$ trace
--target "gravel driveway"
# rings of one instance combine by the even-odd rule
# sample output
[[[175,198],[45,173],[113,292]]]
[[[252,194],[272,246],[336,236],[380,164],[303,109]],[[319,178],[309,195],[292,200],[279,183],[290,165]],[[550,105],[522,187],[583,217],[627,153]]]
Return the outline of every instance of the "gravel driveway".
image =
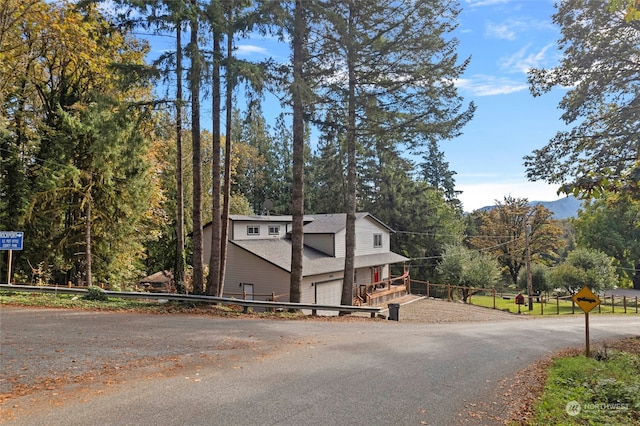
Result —
[[[452,302],[416,296],[407,296],[396,301],[391,301],[387,303],[400,303],[399,316],[399,322],[426,323],[472,322],[489,321],[512,320],[518,320],[533,319],[530,316],[513,314],[504,311],[465,304],[461,302]],[[384,304],[382,314],[388,316],[388,310]]]

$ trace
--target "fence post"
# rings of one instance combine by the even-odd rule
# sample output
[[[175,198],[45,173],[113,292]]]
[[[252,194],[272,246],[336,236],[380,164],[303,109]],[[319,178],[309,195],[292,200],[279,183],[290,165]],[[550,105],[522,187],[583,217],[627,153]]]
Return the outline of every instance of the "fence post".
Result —
[[[557,313],[558,316],[560,314],[559,309],[559,296],[557,293],[556,297]]]
[[[496,309],[496,290],[494,289],[492,289],[493,297],[493,309]]]
[[[572,302],[572,314],[575,314],[575,300],[574,302],[573,298],[571,298]]]
[[[613,295],[611,296],[612,300],[612,313],[615,313],[615,296]]]
[[[430,298],[430,285],[429,281],[427,281],[426,286],[426,295],[427,299]]]
[[[541,315],[544,315],[544,296],[541,296],[541,304],[540,302],[541,310]]]
[[[636,295],[635,300],[635,309],[636,307],[635,312],[637,315],[638,311],[638,298]]]
[[[626,299],[626,295],[623,296],[623,302],[624,312],[626,315],[627,311],[627,306]]]

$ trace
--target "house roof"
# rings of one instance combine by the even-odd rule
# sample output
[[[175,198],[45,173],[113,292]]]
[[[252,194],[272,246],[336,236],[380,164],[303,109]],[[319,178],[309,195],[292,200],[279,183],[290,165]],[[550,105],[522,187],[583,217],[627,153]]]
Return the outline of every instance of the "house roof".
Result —
[[[230,243],[235,245],[290,273],[291,271],[291,241],[287,239],[263,239],[257,240],[230,241]],[[305,245],[303,256],[303,276],[310,276],[340,271],[344,271],[344,258],[335,258]],[[408,258],[392,252],[385,252],[385,253],[356,256],[355,261],[355,268],[359,268],[397,263],[409,260]]]
[[[166,270],[160,271],[146,277],[138,281],[141,283],[160,283],[162,284],[171,282],[173,279],[173,272]]]
[[[245,222],[292,222],[292,215],[230,215],[229,217],[232,221]],[[306,215],[302,218],[304,222],[309,222],[314,220],[312,216]]]
[[[341,231],[346,228],[346,213],[337,213],[333,214],[318,214],[304,215],[303,219],[304,223],[304,233],[315,234],[319,234],[336,233]],[[230,221],[243,222],[292,222],[292,215],[229,215]],[[390,227],[369,213],[365,212],[358,212],[356,215],[356,220],[366,217],[370,218],[391,232],[395,232]],[[205,228],[211,225],[211,221],[204,225]]]
[[[324,234],[329,233],[334,234],[341,231],[346,228],[346,213],[337,213],[335,214],[317,214],[310,215],[314,220],[304,226],[304,233],[313,234]],[[356,220],[366,217],[369,217],[383,227],[392,232],[392,229],[369,213],[365,212],[358,212],[356,215]]]

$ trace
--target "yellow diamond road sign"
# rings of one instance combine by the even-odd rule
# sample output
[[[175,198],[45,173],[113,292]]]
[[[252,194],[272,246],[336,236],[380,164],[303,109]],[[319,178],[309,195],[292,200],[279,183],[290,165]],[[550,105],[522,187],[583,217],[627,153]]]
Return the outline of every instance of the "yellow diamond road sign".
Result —
[[[587,313],[600,304],[600,299],[586,286],[585,286],[573,296],[573,299],[585,313]]]

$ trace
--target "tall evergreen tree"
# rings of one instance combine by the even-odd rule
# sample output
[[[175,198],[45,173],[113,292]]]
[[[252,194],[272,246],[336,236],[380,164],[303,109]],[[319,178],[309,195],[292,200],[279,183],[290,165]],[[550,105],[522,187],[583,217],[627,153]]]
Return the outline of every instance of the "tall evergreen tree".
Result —
[[[212,176],[211,231],[209,269],[206,291],[208,295],[219,295],[221,271],[222,231],[222,206],[221,193],[222,189],[221,180],[221,79],[220,69],[222,59],[221,42],[223,31],[222,16],[223,12],[218,1],[212,1],[209,5],[209,19],[211,23],[213,44],[212,56],[212,137],[211,172]]]
[[[347,157],[346,179],[348,188],[345,271],[342,303],[352,303],[353,289],[353,270],[355,251],[356,169],[357,146],[360,140],[369,137],[369,132],[398,130],[396,143],[416,152],[425,141],[447,139],[458,135],[462,127],[471,118],[474,108],[472,104],[465,110],[453,82],[465,69],[467,62],[458,63],[456,52],[457,39],[445,39],[455,27],[454,20],[458,13],[456,5],[450,2],[435,2],[409,0],[389,3],[377,0],[351,1],[323,1],[322,19],[316,21],[310,45],[314,48],[313,68],[325,76],[317,90],[326,101],[322,106],[326,118],[342,109],[347,118],[346,127],[342,122],[333,124],[344,128]]]
[[[176,77],[175,115],[176,137],[176,217],[175,221],[176,243],[176,258],[174,270],[174,280],[177,292],[182,293],[186,292],[185,284],[186,278],[185,270],[186,266],[184,219],[184,197],[183,180],[184,178],[183,167],[183,67],[182,63],[183,59],[182,34],[182,18],[178,17],[175,27],[176,35],[176,69],[175,73]]]
[[[457,208],[462,210],[462,206],[457,196],[462,192],[455,190],[455,171],[450,170],[448,162],[444,161],[444,153],[439,148],[437,142],[432,140],[428,144],[428,151],[423,157],[423,163],[421,163],[422,177],[426,182],[435,188],[442,191],[446,200],[451,203]]]
[[[295,4],[291,35],[293,55],[292,65],[293,71],[293,79],[291,87],[291,94],[293,114],[293,170],[292,203],[292,246],[290,284],[289,298],[291,302],[301,302],[301,287],[303,275],[303,252],[304,248],[303,235],[304,201],[304,147],[305,135],[304,116],[307,109],[304,96],[305,82],[303,67],[308,58],[305,42],[308,33],[307,12],[306,3],[302,0],[296,0]]]
[[[200,109],[200,89],[203,72],[204,60],[199,44],[200,11],[197,0],[191,0],[190,25],[190,40],[187,50],[191,63],[189,74],[189,86],[191,97],[191,124],[193,184],[193,200],[192,213],[193,229],[192,233],[193,255],[193,274],[192,281],[194,294],[202,294],[204,290],[203,230],[202,215],[202,175]]]
[[[313,185],[309,186],[308,196],[311,201],[311,209],[310,213],[342,213],[346,211],[346,183],[343,177],[346,164],[344,152],[344,141],[332,139],[326,137],[319,141],[318,152],[312,157],[310,166],[313,174]],[[338,134],[333,136],[339,138]]]
[[[175,52],[167,52],[159,56],[153,64],[164,77],[164,81],[175,81],[175,96],[173,101],[175,110],[175,142],[176,146],[175,155],[175,174],[176,186],[174,196],[175,200],[174,239],[165,235],[164,240],[174,240],[175,257],[171,265],[167,267],[167,262],[160,260],[161,269],[174,269],[174,280],[177,292],[182,293],[186,291],[185,282],[186,255],[185,250],[185,216],[183,146],[183,113],[184,109],[183,88],[183,48],[182,43],[183,25],[189,14],[189,0],[113,0],[124,8],[133,8],[137,12],[132,14],[126,13],[119,14],[118,19],[124,27],[139,26],[151,30],[158,34],[163,35],[168,32],[175,31]],[[158,266],[157,262],[153,262],[152,271],[156,271]],[[99,3],[102,0],[93,0]]]

